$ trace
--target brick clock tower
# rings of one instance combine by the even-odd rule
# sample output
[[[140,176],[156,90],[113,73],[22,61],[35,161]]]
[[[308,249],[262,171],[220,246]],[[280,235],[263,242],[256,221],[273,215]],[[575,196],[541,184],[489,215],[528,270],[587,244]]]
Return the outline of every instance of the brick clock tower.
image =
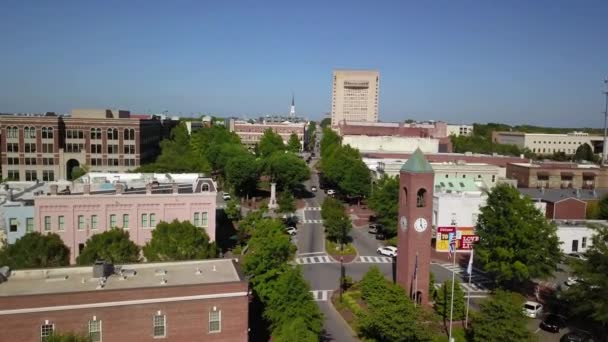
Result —
[[[434,172],[431,166],[418,148],[400,169],[398,240],[398,252],[396,270],[396,282],[403,287],[411,298],[424,305],[428,304],[429,272],[431,257],[432,220],[433,193],[434,187]]]

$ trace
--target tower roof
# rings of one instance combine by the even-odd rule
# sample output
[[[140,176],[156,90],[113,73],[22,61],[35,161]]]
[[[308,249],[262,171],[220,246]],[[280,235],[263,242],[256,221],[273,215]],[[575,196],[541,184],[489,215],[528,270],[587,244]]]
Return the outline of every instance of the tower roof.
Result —
[[[403,171],[413,173],[432,173],[433,170],[430,164],[426,159],[423,154],[419,147],[409,158],[406,163],[404,163],[400,170]]]

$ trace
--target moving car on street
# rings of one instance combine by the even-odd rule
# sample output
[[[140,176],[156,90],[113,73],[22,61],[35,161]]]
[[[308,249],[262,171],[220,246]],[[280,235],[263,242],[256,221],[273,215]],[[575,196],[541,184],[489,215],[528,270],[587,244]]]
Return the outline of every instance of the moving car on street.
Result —
[[[226,192],[223,192],[222,198],[225,200],[230,200],[231,198],[230,194]]]
[[[378,254],[390,257],[396,257],[397,255],[397,248],[392,246],[382,246],[377,249],[377,252]]]

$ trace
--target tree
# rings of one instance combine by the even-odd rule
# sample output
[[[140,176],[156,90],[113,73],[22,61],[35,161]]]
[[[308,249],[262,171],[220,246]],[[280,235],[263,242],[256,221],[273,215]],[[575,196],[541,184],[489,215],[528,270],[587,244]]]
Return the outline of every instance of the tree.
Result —
[[[480,305],[480,312],[474,316],[472,323],[472,331],[473,341],[486,342],[513,342],[528,341],[531,337],[526,325],[526,318],[521,314],[523,299],[520,295],[500,290],[498,290],[493,296],[483,301]]]
[[[514,288],[533,278],[550,276],[556,268],[561,256],[556,226],[546,220],[544,216],[534,205],[530,198],[521,196],[517,189],[507,184],[496,185],[490,193],[478,219],[476,231],[480,238],[476,246],[475,258],[495,281],[500,286]]]
[[[320,125],[322,128],[326,128],[326,127],[330,126],[331,122],[331,118],[325,118],[321,121]]]
[[[449,320],[451,311],[452,285],[451,279],[447,279],[436,293],[434,308],[437,313],[445,320]],[[465,315],[465,297],[459,281],[455,278],[454,287],[453,319],[458,320],[464,319]]]
[[[384,175],[375,185],[368,201],[368,205],[374,212],[378,222],[382,224],[385,228],[385,232],[388,238],[397,235],[398,210],[399,192],[399,179],[396,177],[392,177]]]
[[[271,155],[266,161],[264,173],[272,178],[272,181],[277,183],[278,190],[291,191],[300,186],[302,182],[310,178],[310,170],[304,161],[291,153],[282,153],[278,152]]]
[[[0,252],[0,265],[8,265],[11,269],[56,267],[69,265],[70,255],[70,251],[57,234],[51,233],[43,235],[37,232],[31,232],[16,240],[14,244],[5,246]]]
[[[317,342],[319,339],[318,334],[310,330],[307,326],[304,317],[298,317],[289,322],[283,324],[277,329],[273,336],[272,340],[278,342],[290,342],[294,341],[301,342]]]
[[[580,317],[588,317],[601,324],[606,335],[608,335],[608,277],[605,275],[608,270],[608,227],[603,225],[591,225],[596,231],[592,239],[592,243],[585,253],[587,260],[574,260],[570,263],[573,269],[573,273],[579,280],[577,283],[567,289],[566,296],[574,313]]]
[[[306,132],[307,136],[306,143],[306,150],[309,151],[314,151],[316,132],[316,122],[312,121],[310,121]]]
[[[79,265],[91,265],[97,260],[104,260],[113,263],[129,263],[138,262],[140,249],[130,238],[128,232],[122,229],[117,228],[113,228],[109,230],[95,235],[87,240],[84,248],[76,260]]]
[[[77,179],[81,177],[89,172],[90,167],[86,165],[82,165],[73,168],[71,174],[71,179],[73,180]]]
[[[297,135],[296,133],[292,133],[288,141],[287,146],[287,150],[294,153],[298,153],[301,149],[301,145],[300,140]]]
[[[576,150],[574,157],[575,161],[582,161],[584,160],[594,162],[598,159],[597,158],[593,152],[593,151],[590,145],[586,143],[581,144]]]
[[[225,170],[226,181],[234,188],[234,190],[239,196],[248,195],[254,192],[256,188],[259,176],[255,158],[249,153],[246,153],[235,156],[227,162]]]
[[[360,199],[368,196],[370,192],[371,180],[370,170],[360,157],[356,159],[347,159],[345,164],[343,166],[343,176],[338,183],[338,185],[341,191],[351,197]]]
[[[608,195],[606,195],[599,201],[598,205],[599,209],[599,213],[600,219],[608,219]]]
[[[45,339],[46,342],[90,342],[93,340],[89,336],[72,332],[53,332],[53,334]]]
[[[209,237],[203,228],[196,227],[188,221],[179,222],[177,219],[169,223],[161,221],[152,232],[152,239],[143,248],[144,255],[148,261],[164,261],[187,260],[202,259],[211,258],[216,256],[216,251],[215,244],[209,242]]]
[[[264,133],[260,140],[259,145],[260,156],[264,158],[269,156],[276,152],[284,152],[286,148],[284,144],[283,140],[280,135],[275,132],[270,128],[267,128]]]
[[[240,207],[236,199],[232,199],[227,202],[227,204],[225,210],[224,210],[227,216],[230,220],[238,220],[241,218],[241,214]]]
[[[278,212],[283,213],[291,213],[295,212],[296,209],[295,202],[293,195],[288,191],[284,191],[280,193],[280,194],[277,202],[279,206],[279,208]]]
[[[343,245],[349,242],[349,234],[352,227],[352,222],[345,212],[342,203],[336,199],[329,197],[325,197],[321,210],[321,215],[324,221],[324,224],[328,239],[341,244],[341,249],[343,249]]]

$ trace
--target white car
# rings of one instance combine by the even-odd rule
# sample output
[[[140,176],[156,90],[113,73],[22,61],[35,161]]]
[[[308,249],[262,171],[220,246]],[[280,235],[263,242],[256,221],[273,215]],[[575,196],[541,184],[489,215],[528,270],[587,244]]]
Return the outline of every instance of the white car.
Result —
[[[539,303],[531,301],[528,301],[524,303],[522,310],[523,314],[527,317],[532,318],[536,318],[541,316],[543,309],[543,305]]]
[[[336,191],[335,193],[335,190],[331,189],[328,189],[327,191],[327,195],[331,196],[335,195]]]
[[[226,192],[225,193],[224,191],[222,196],[224,200],[230,200],[231,198],[230,194]]]
[[[295,236],[297,233],[297,229],[294,227],[287,227],[285,231],[291,236]]]
[[[572,286],[578,283],[579,279],[576,277],[568,277],[566,281],[563,283],[567,286]]]
[[[377,252],[378,254],[390,257],[396,257],[397,255],[397,248],[392,246],[382,246],[377,249]]]

